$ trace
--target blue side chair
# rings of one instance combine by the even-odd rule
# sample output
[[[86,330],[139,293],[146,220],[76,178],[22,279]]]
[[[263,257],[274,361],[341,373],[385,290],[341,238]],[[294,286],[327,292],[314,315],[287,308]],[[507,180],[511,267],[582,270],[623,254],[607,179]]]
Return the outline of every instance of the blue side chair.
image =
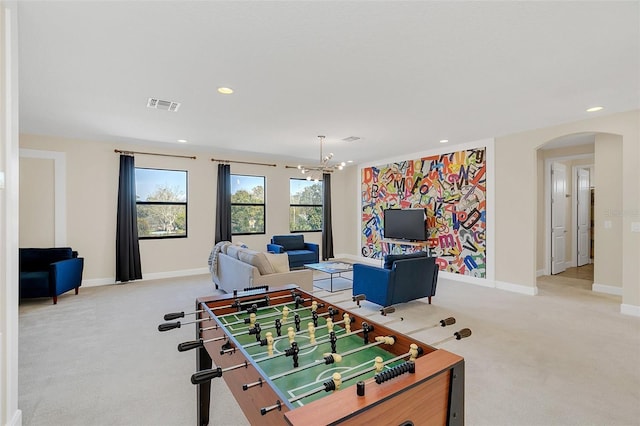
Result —
[[[304,241],[304,236],[300,234],[295,234],[291,235],[276,235],[271,238],[271,243],[267,245],[267,251],[275,253],[287,253],[289,258],[289,264],[290,268],[298,268],[302,267],[306,264],[315,263],[319,263],[319,245],[314,243],[309,243]]]
[[[19,298],[53,297],[53,304],[57,304],[58,296],[73,289],[77,295],[81,285],[84,262],[83,258],[79,257],[77,252],[68,247],[62,248],[20,248],[19,253]]]
[[[385,267],[380,268],[375,266],[362,264],[353,264],[353,296],[364,294],[367,301],[380,305],[384,307],[426,297],[431,305],[431,297],[435,295],[437,282],[438,268],[435,263],[435,257],[427,257],[425,252],[405,255],[388,255],[385,260]]]

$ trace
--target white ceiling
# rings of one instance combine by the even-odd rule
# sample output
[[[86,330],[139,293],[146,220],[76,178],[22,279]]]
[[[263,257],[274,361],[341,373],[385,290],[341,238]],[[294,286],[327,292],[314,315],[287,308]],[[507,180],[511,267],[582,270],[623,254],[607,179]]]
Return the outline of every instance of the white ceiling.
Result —
[[[218,155],[235,151],[266,153],[278,158],[319,160],[317,135],[326,135],[325,152],[334,151],[336,160],[363,162],[439,148],[440,138],[455,144],[640,108],[640,1],[558,2],[302,1],[76,1],[20,1],[19,6],[20,132],[104,141],[129,142],[175,148],[177,139],[187,139],[190,146]],[[149,96],[182,103],[176,113],[146,107]],[[224,96],[215,91],[220,86],[232,87],[236,93]],[[588,114],[585,110],[597,104],[606,107],[602,112]],[[351,136],[363,138],[353,143],[340,140]]]

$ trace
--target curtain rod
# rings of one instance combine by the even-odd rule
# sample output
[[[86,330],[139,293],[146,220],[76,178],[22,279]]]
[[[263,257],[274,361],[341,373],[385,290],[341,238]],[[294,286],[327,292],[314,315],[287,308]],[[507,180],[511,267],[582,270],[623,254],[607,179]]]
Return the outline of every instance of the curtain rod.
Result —
[[[259,165],[273,167],[277,167],[277,165],[275,164],[252,162],[240,161],[228,160],[211,158],[211,161],[213,161],[225,163],[237,163],[255,165]]]
[[[114,152],[124,154],[131,155],[135,154],[148,155],[162,156],[169,157],[184,158],[193,159],[197,159],[195,158],[197,157],[193,156],[175,155],[171,154],[151,153],[149,152],[127,151],[115,149]]]

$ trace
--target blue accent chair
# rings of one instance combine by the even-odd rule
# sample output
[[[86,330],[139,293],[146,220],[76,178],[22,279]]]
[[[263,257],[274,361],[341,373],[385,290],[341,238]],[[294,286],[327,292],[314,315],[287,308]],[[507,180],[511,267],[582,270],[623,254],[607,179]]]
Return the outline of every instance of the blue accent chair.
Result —
[[[438,268],[433,257],[428,257],[425,252],[404,255],[388,255],[385,259],[385,267],[378,267],[362,264],[353,264],[353,296],[364,294],[367,301],[380,305],[384,307],[421,298],[428,297],[429,304],[431,304],[431,297],[435,295],[437,282]]]
[[[300,234],[295,234],[293,235],[276,235],[271,238],[271,243],[267,245],[267,251],[275,253],[287,253],[288,255],[290,268],[298,268],[302,267],[306,264],[315,263],[319,263],[319,245],[314,243],[309,243],[304,241],[304,236]]]
[[[74,288],[77,295],[82,282],[82,275],[84,263],[84,259],[78,256],[77,252],[68,247],[62,248],[19,248],[19,298],[53,297],[53,304],[57,304],[58,296]]]

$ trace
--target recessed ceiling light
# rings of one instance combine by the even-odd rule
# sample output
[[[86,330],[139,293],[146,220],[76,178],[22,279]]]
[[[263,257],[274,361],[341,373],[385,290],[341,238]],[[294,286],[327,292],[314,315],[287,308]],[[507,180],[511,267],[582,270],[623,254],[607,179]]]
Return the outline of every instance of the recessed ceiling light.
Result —
[[[182,143],[187,143],[187,140],[183,139],[178,139],[177,142]]]
[[[442,143],[446,143],[450,141],[446,139],[441,140],[438,142]]]
[[[231,94],[234,92],[233,89],[226,87],[220,87],[217,89],[219,93],[224,94]]]
[[[353,160],[348,160],[347,163],[353,163]]]
[[[586,112],[596,112],[601,110],[604,108],[601,106],[595,106],[597,107],[593,107],[586,110]]]

